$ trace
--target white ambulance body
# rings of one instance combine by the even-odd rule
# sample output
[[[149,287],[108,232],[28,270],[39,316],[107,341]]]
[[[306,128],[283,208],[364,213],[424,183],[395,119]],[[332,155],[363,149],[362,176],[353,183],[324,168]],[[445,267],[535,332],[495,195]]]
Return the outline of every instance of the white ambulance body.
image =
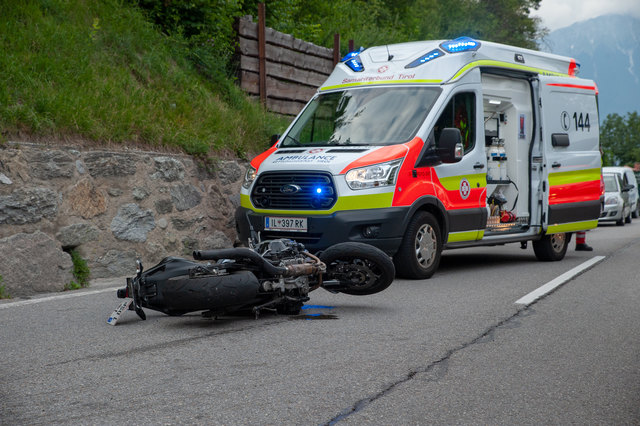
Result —
[[[511,243],[532,241],[536,256],[542,260],[562,260],[572,232],[596,227],[600,213],[601,171],[596,83],[575,77],[578,64],[570,58],[466,38],[450,41],[427,41],[375,47],[347,55],[275,145],[252,161],[244,182],[236,220],[239,237],[246,241],[251,231],[260,232],[262,238],[292,238],[304,244],[312,253],[344,240],[371,243],[393,256],[399,276],[428,279],[437,268],[442,249]]]

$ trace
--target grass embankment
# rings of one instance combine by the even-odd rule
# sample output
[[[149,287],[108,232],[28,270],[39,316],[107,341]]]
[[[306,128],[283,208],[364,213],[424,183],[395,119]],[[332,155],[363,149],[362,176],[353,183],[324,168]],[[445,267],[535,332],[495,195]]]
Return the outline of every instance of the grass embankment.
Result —
[[[0,25],[0,129],[3,139],[32,137],[56,140],[82,139],[107,144],[162,146],[182,149],[187,153],[205,156],[228,150],[241,157],[264,148],[270,135],[284,130],[288,120],[265,112],[259,104],[247,98],[228,77],[223,65],[217,66],[214,58],[202,58],[200,70],[193,59],[197,52],[178,36],[166,37],[145,20],[140,10],[124,2],[113,0],[86,1],[80,0],[44,0],[38,1],[2,2]]]

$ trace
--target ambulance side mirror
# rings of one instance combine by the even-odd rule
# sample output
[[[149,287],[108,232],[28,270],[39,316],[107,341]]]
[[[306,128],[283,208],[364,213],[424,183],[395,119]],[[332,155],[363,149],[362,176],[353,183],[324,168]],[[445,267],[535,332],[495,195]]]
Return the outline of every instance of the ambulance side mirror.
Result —
[[[437,142],[437,149],[438,155],[443,163],[455,163],[460,161],[464,154],[464,150],[460,130],[456,128],[444,128],[441,133],[438,141]]]

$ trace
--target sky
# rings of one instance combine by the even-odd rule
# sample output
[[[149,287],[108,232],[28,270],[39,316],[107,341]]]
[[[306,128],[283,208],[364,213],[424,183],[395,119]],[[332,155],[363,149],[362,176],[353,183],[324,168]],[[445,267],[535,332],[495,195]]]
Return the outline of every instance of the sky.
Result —
[[[551,31],[568,26],[572,25],[573,23],[586,20],[607,14],[628,14],[640,19],[640,0],[542,0],[540,8],[536,11],[532,11],[531,16],[539,16],[542,20],[542,24]]]

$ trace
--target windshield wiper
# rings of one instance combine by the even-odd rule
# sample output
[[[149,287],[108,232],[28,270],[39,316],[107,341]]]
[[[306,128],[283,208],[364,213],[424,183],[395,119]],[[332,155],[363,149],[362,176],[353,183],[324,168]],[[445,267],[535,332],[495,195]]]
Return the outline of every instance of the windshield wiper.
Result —
[[[282,145],[284,146],[288,146],[290,145],[286,143],[287,139],[291,140],[295,146],[302,146],[302,145],[298,140],[293,137],[289,135],[287,135]]]

